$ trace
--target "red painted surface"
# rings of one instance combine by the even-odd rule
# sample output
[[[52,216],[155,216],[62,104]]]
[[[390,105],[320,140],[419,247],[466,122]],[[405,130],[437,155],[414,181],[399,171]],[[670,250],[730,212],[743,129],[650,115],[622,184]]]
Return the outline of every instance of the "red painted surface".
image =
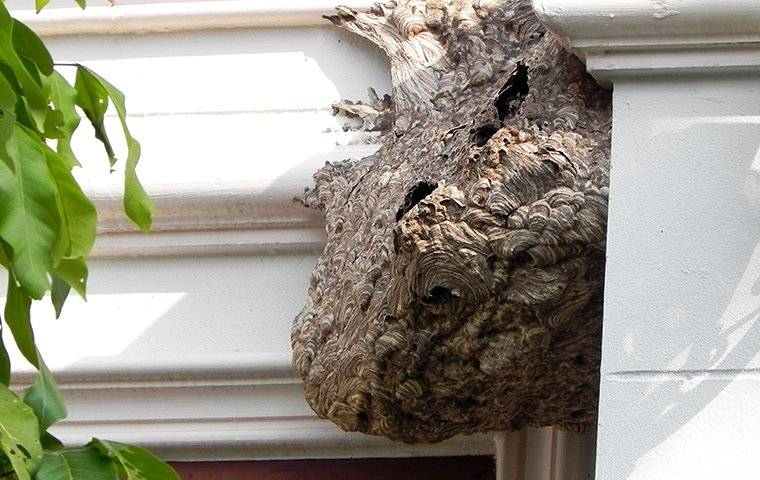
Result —
[[[360,459],[269,461],[241,462],[178,462],[173,464],[183,480],[495,480],[494,460],[490,457],[472,457],[436,457],[414,458]]]

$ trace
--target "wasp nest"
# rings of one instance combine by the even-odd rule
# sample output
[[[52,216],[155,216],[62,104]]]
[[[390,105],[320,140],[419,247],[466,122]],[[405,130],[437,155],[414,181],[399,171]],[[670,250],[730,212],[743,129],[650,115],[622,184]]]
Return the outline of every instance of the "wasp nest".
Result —
[[[304,380],[307,400],[316,412],[344,428],[408,442],[437,442],[458,433],[554,425],[577,430],[594,423],[597,405],[610,141],[610,95],[587,76],[583,65],[538,23],[528,0],[402,0],[362,13],[339,7],[331,22],[377,43],[388,55],[392,65],[393,103],[378,153],[364,159],[327,165],[315,175],[316,187],[305,194],[304,202],[326,214],[327,244],[311,278],[308,304],[296,319],[292,331],[294,363]]]

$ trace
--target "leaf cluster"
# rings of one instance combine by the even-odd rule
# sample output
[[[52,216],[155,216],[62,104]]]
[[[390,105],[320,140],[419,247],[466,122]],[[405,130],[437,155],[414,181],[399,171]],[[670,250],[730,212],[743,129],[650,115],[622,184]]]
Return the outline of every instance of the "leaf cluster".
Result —
[[[170,467],[139,447],[97,439],[80,448],[65,448],[47,429],[66,417],[66,408],[57,386],[36,345],[30,314],[30,304],[49,295],[58,317],[71,290],[86,298],[88,270],[87,259],[95,241],[98,212],[71,172],[80,165],[72,148],[72,136],[84,117],[94,128],[96,138],[102,143],[111,168],[119,161],[106,131],[104,118],[112,108],[119,120],[127,148],[124,170],[124,208],[128,217],[142,230],[149,230],[154,208],[137,176],[136,169],[140,156],[140,145],[129,132],[124,94],[96,73],[83,65],[68,65],[76,69],[74,85],[58,72],[46,46],[33,31],[12,16],[0,0],[0,266],[6,270],[8,278],[3,327],[0,331],[0,478],[15,478],[21,480],[161,480],[179,478]],[[36,379],[20,398],[10,387],[11,362],[4,343],[8,338],[6,327],[21,353],[38,371]],[[35,0],[39,11],[48,0]],[[83,8],[85,0],[76,0]]]

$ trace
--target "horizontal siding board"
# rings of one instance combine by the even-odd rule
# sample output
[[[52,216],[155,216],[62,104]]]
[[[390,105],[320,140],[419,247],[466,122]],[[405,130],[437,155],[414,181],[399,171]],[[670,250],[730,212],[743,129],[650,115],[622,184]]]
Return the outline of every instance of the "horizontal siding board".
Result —
[[[130,113],[215,112],[265,111],[272,110],[329,108],[332,102],[343,99],[367,99],[367,88],[372,87],[380,93],[388,93],[390,86],[390,70],[385,56],[380,50],[361,38],[326,25],[321,27],[188,32],[135,35],[86,35],[45,39],[54,58],[62,62],[83,62],[92,67],[126,92]]]
[[[114,5],[103,5],[99,0],[84,11],[57,1],[40,14],[28,9],[28,4],[13,0],[10,4],[18,18],[22,19],[41,35],[68,35],[161,32],[184,30],[227,29],[234,28],[302,26],[324,24],[323,16],[334,12],[335,4],[329,0],[261,0],[253,1],[243,0],[181,1],[121,1]],[[372,6],[372,2],[364,0],[346,0],[342,4],[365,11]]]
[[[390,90],[389,66],[382,53],[362,40],[332,28],[306,27],[298,28],[187,32],[133,36],[93,35],[49,38],[55,58],[86,62],[127,92],[131,128],[144,147],[139,172],[148,192],[155,198],[159,208],[154,229],[164,231],[317,226],[320,216],[290,201],[312,183],[311,176],[324,162],[363,157],[373,151],[371,135],[342,131],[345,124],[357,125],[356,121],[332,115],[331,104],[344,98],[368,100],[367,87],[373,87],[382,95]],[[116,232],[132,230],[121,212],[121,181],[118,175],[109,175],[102,149],[92,138],[92,130],[85,124],[74,140],[85,169],[75,172],[87,191],[96,197],[101,215],[101,232]],[[117,152],[123,151],[123,143],[116,137]],[[116,127],[116,118],[109,118],[109,125]]]

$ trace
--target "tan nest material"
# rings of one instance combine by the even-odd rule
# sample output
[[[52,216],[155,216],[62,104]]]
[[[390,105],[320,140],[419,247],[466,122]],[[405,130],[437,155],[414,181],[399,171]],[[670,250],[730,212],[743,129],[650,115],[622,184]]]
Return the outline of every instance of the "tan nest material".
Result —
[[[441,1],[389,3],[364,14],[341,7],[331,21],[378,44],[390,57],[393,83],[393,111],[367,111],[387,124],[378,153],[364,159],[325,166],[315,175],[316,185],[302,201],[325,212],[327,245],[311,277],[309,301],[292,326],[293,361],[304,380],[307,400],[316,412],[344,428],[408,442],[436,442],[460,433],[554,425],[580,430],[594,423],[597,403],[610,144],[610,95],[588,77],[582,64],[539,24],[527,0],[501,2]]]

